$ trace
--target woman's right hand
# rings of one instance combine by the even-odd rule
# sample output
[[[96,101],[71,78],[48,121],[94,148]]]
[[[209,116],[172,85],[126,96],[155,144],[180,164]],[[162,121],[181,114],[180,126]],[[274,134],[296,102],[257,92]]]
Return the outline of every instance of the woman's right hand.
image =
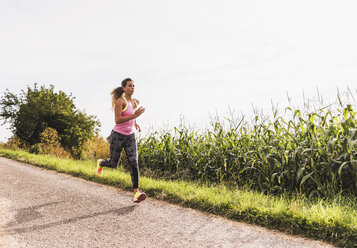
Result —
[[[145,112],[145,108],[144,107],[140,107],[135,111],[134,116],[135,114],[136,118],[140,116],[141,114]]]

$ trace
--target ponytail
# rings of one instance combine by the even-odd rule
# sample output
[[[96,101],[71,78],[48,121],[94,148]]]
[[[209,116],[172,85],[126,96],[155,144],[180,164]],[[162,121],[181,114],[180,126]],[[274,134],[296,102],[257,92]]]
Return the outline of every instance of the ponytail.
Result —
[[[124,79],[121,83],[121,87],[118,87],[112,90],[114,91],[111,92],[112,98],[112,107],[114,110],[116,100],[120,98],[124,92],[123,88],[124,88],[129,81],[134,81],[130,78],[128,78]]]
[[[116,101],[121,97],[124,92],[123,87],[119,87],[115,88],[111,93],[112,97],[112,108],[114,109]]]

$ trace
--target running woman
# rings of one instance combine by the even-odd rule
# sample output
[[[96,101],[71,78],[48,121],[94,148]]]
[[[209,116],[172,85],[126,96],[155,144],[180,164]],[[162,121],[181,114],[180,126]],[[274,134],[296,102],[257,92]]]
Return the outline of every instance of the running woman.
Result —
[[[115,122],[116,124],[113,129],[110,136],[110,159],[103,160],[99,159],[97,163],[96,173],[99,177],[103,175],[103,167],[116,168],[123,148],[124,148],[131,170],[131,176],[134,192],[134,202],[138,203],[146,199],[146,194],[139,189],[139,176],[138,157],[137,146],[133,126],[140,132],[141,130],[139,126],[136,122],[136,118],[143,114],[146,108],[140,107],[138,109],[139,101],[132,97],[135,85],[133,79],[127,78],[122,81],[121,86],[116,88],[111,92],[112,98],[112,104],[115,114]]]

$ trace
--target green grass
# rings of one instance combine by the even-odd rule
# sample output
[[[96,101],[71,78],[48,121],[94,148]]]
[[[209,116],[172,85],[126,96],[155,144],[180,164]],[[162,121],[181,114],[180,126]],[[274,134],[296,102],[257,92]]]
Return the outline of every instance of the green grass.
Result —
[[[333,200],[317,200],[309,201],[305,196],[295,197],[286,195],[274,196],[247,190],[235,190],[229,189],[224,186],[205,186],[194,182],[178,181],[169,181],[154,179],[146,177],[141,177],[141,189],[145,191],[149,197],[159,199],[223,216],[229,218],[259,225],[293,234],[300,234],[308,237],[327,241],[341,247],[356,247],[357,241],[357,209],[355,197],[338,196]],[[0,156],[32,164],[44,168],[49,169],[105,184],[128,190],[132,189],[130,174],[123,169],[105,169],[104,176],[100,178],[95,175],[95,161],[82,161],[67,159],[62,159],[47,155],[36,155],[17,150],[0,149]]]

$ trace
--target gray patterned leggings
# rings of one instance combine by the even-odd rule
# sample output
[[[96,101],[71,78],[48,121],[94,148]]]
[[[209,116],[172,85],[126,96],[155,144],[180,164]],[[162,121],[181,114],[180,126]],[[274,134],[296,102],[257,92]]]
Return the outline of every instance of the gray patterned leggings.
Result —
[[[124,148],[131,170],[130,169],[131,174],[131,178],[133,186],[133,188],[139,188],[139,174],[138,159],[137,146],[134,132],[132,135],[124,135],[113,130],[112,131],[110,137],[110,159],[107,159],[101,162],[101,166],[104,167],[116,168],[123,148]]]

